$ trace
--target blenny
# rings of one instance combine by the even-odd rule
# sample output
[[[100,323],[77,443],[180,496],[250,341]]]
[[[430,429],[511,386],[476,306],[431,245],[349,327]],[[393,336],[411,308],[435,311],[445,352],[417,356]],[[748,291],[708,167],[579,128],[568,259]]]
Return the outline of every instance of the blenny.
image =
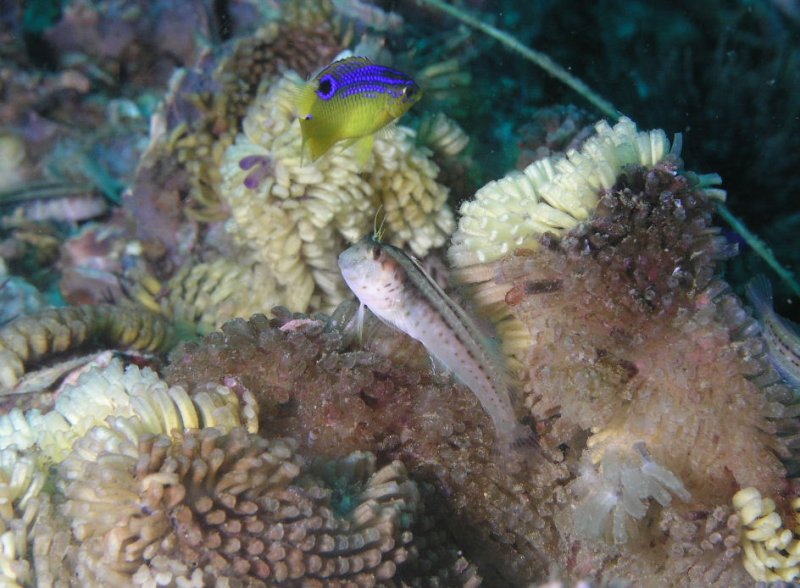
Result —
[[[356,145],[358,160],[365,162],[372,148],[374,133],[400,117],[420,99],[422,92],[412,78],[397,70],[373,63],[366,58],[353,56],[336,61],[323,69],[303,86],[297,97],[296,106],[303,138],[303,149],[308,148],[312,161],[318,159],[339,141],[348,141]]]
[[[368,235],[340,254],[338,262],[344,279],[361,303],[382,320],[421,342],[429,352],[477,396],[484,410],[492,419],[496,432],[498,447],[501,451],[514,450],[528,444],[532,436],[532,431],[517,421],[513,407],[509,379],[500,356],[470,316],[441,289],[416,260],[398,248],[379,241],[374,235]]]

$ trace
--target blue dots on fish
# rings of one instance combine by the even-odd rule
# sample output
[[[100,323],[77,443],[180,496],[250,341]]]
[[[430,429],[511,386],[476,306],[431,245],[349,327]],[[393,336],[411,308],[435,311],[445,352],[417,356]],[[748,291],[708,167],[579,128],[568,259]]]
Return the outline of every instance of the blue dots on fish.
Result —
[[[345,147],[356,144],[357,158],[361,164],[367,160],[372,149],[375,133],[393,122],[408,111],[421,97],[422,91],[412,78],[400,71],[373,63],[368,58],[355,56],[339,60],[327,66],[301,88],[296,103],[303,139],[303,150],[307,148],[313,162],[324,154],[336,143],[345,142]]]

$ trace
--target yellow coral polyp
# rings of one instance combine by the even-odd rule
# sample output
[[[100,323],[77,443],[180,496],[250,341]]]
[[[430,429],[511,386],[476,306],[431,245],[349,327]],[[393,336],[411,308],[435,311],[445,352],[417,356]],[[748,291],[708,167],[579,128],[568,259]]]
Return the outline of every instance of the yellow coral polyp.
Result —
[[[115,359],[105,368],[93,368],[81,376],[76,384],[65,388],[60,394],[53,410],[45,414],[33,409],[25,414],[17,408],[0,417],[0,449],[8,447],[24,450],[36,447],[46,461],[59,463],[72,448],[73,443],[94,427],[108,426],[108,419],[129,418],[130,422],[120,425],[129,428],[132,438],[142,434],[170,434],[175,431],[208,427],[213,427],[225,432],[243,425],[251,434],[258,431],[258,406],[252,394],[245,392],[241,403],[237,394],[225,386],[219,385],[202,390],[191,396],[180,386],[169,386],[151,370],[129,365],[124,369],[121,361]]]
[[[37,515],[39,506],[37,498],[45,483],[45,473],[36,467],[34,460],[13,449],[6,448],[0,451],[0,586],[31,586],[31,566],[28,560],[29,533]]]
[[[227,151],[221,168],[223,179],[220,191],[232,214],[226,227],[249,258],[268,267],[276,286],[268,295],[263,307],[282,305],[296,311],[315,309],[330,310],[350,293],[339,276],[337,257],[340,251],[372,230],[375,212],[382,206],[386,216],[387,239],[396,245],[408,247],[420,256],[443,244],[454,228],[453,216],[446,204],[447,189],[436,181],[439,168],[429,159],[429,151],[416,145],[414,131],[401,126],[395,127],[390,137],[376,137],[372,156],[365,166],[360,165],[355,150],[338,145],[313,163],[301,159],[302,138],[294,106],[294,97],[302,82],[298,76],[290,73],[285,75],[254,101],[243,123],[243,131]]]
[[[442,113],[436,113],[435,115],[424,118],[417,133],[417,141],[442,156],[454,157],[464,151],[470,140],[465,131],[454,121]]]
[[[733,506],[739,516],[741,527],[741,541],[744,567],[754,580],[764,582],[772,582],[777,581],[792,582],[800,577],[800,541],[797,534],[800,527],[800,498],[796,498],[791,502],[794,513],[793,529],[785,528],[782,519],[775,509],[775,502],[769,498],[763,498],[757,488],[749,487],[737,492],[732,499]]]
[[[453,266],[461,268],[494,261],[510,253],[516,248],[537,248],[540,236],[547,231],[559,233],[570,229],[589,216],[598,202],[602,190],[611,189],[624,165],[635,164],[650,167],[663,160],[670,151],[670,144],[663,130],[639,132],[631,119],[623,118],[611,128],[604,120],[596,124],[596,135],[586,141],[580,151],[572,150],[565,155],[536,161],[522,172],[515,172],[498,181],[491,182],[479,190],[473,200],[462,205],[459,225],[448,253]]]

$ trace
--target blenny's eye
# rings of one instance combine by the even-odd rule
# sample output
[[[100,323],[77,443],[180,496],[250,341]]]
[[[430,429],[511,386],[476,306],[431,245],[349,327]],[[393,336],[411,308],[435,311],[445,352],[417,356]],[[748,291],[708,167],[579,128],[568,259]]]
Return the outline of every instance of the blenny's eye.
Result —
[[[374,260],[378,260],[381,254],[381,247],[378,245],[374,245],[372,249],[372,255]]]

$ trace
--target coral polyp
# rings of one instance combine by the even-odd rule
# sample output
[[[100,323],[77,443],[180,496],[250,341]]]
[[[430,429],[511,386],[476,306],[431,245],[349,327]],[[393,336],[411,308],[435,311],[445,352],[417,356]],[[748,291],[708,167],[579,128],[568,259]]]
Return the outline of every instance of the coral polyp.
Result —
[[[648,520],[654,516],[687,517],[690,509],[711,510],[726,504],[740,487],[754,485],[779,494],[787,474],[779,458],[789,456],[778,429],[792,430],[790,412],[773,400],[784,398],[765,375],[771,370],[765,358],[749,350],[760,347],[742,305],[717,276],[720,261],[735,253],[711,222],[715,202],[725,197],[715,177],[687,173],[662,131],[639,132],[625,119],[612,128],[600,123],[596,136],[563,159],[537,161],[524,171],[486,187],[466,206],[449,254],[461,278],[472,285],[479,303],[496,320],[507,351],[525,382],[525,404],[539,424],[542,443],[579,459],[574,479],[567,487],[576,502],[571,524],[560,529],[577,558],[607,572],[629,569],[630,561],[612,563],[621,545],[632,544],[630,555],[646,537],[666,539]]]
[[[172,324],[159,315],[140,307],[119,307],[111,305],[84,306],[45,309],[32,316],[19,318],[0,329],[0,390],[9,390],[16,386],[30,364],[51,355],[74,350],[90,341],[106,341],[110,346],[153,352],[169,348],[174,342]]]
[[[351,497],[353,503],[343,512],[332,504],[333,493],[323,481],[309,474],[289,441],[268,441],[237,428],[225,435],[214,429],[184,433],[173,439],[164,436],[129,439],[121,428],[91,431],[60,466],[67,501],[63,512],[71,518],[72,532],[79,544],[75,558],[75,574],[85,586],[136,586],[169,579],[170,585],[209,584],[223,578],[259,586],[268,581],[287,586],[364,586],[390,579],[408,556],[411,534],[405,531],[415,515],[419,494],[414,483],[407,480],[403,465],[395,462],[377,471],[369,455],[352,456],[348,476],[356,476],[349,482],[363,487]]]
[[[455,267],[464,268],[496,260],[518,248],[538,247],[538,238],[547,232],[569,230],[588,217],[597,204],[602,190],[612,188],[624,166],[634,164],[649,167],[663,160],[671,148],[663,130],[639,133],[633,122],[624,118],[613,127],[602,121],[596,125],[596,135],[586,140],[580,149],[534,162],[523,171],[490,183],[477,192],[474,199],[462,205],[458,229],[454,235],[449,257]]]
[[[789,213],[797,146],[798,50],[789,43],[800,19],[788,2],[695,3],[676,13],[647,2],[558,3],[337,0],[116,0],[12,3],[0,16],[0,466],[0,586],[163,588],[239,587],[460,588],[574,585],[714,588],[800,581],[800,406],[788,364],[797,357],[791,326],[773,315],[767,290],[750,285],[752,312],[738,297],[744,274],[767,271],[731,259],[744,242],[797,293],[797,285],[726,207],[757,212],[788,251],[800,217]],[[363,243],[358,259],[381,269],[380,280],[362,280],[353,299],[336,262]],[[349,93],[328,64],[362,64],[351,71],[380,72]],[[726,114],[750,105],[747,145]],[[347,124],[354,96],[370,110],[359,125]],[[522,43],[524,38],[570,61],[567,68]],[[787,315],[786,289],[775,283],[775,311]],[[399,310],[394,292],[423,292]],[[719,175],[693,173],[692,166],[725,171],[725,192]],[[589,87],[615,92],[619,110]],[[737,167],[762,180],[754,191]],[[591,113],[564,102],[585,97]],[[537,76],[520,56],[554,77]],[[492,5],[479,19],[465,13]],[[774,326],[786,327],[776,349]],[[718,213],[733,231],[715,227]]]
[[[731,500],[739,519],[744,565],[754,580],[765,582],[790,582],[797,579],[800,574],[800,540],[797,526],[800,521],[800,501],[796,497],[791,504],[791,515],[793,519],[786,526],[777,510],[775,502],[769,498],[763,498],[755,487],[747,487],[736,493]]]
[[[387,238],[398,245],[406,245],[421,256],[444,243],[454,224],[452,214],[446,203],[447,188],[437,182],[438,167],[428,158],[429,152],[415,145],[413,130],[400,126],[394,127],[391,139],[377,136],[370,165],[363,169],[352,149],[335,148],[315,162],[302,161],[302,139],[293,101],[302,82],[296,75],[286,74],[255,100],[243,122],[243,131],[224,155],[221,193],[232,217],[226,226],[234,239],[251,257],[269,268],[276,282],[276,294],[269,303],[300,311],[315,309],[331,309],[345,298],[347,289],[340,277],[336,260],[339,251],[371,230],[374,225],[376,210],[383,208]]]
[[[628,517],[634,520],[641,520],[647,513],[650,499],[664,506],[670,505],[674,495],[686,502],[691,496],[675,474],[654,462],[647,453],[644,443],[639,441],[627,447],[624,442],[631,441],[620,434],[621,439],[614,439],[615,447],[606,447],[599,455],[598,463],[592,463],[592,457],[586,456],[581,460],[579,477],[569,488],[578,498],[574,513],[576,533],[592,539],[604,538],[610,526],[611,538],[615,544],[624,544],[629,540]]]
[[[596,124],[596,135],[586,140],[579,150],[570,150],[566,156],[557,155],[533,162],[522,172],[515,172],[480,189],[474,199],[463,204],[458,228],[453,236],[448,256],[454,268],[454,276],[462,282],[475,285],[472,292],[477,302],[496,324],[503,341],[503,349],[515,367],[531,342],[525,330],[511,315],[506,304],[506,295],[512,303],[519,293],[548,287],[547,283],[558,283],[558,276],[534,277],[513,289],[493,284],[494,274],[499,271],[490,264],[516,253],[539,250],[544,236],[562,234],[575,228],[592,214],[600,201],[603,191],[611,189],[626,166],[635,165],[650,167],[662,161],[670,153],[670,145],[663,131],[638,132],[632,121],[623,119],[613,127],[602,121]]]

